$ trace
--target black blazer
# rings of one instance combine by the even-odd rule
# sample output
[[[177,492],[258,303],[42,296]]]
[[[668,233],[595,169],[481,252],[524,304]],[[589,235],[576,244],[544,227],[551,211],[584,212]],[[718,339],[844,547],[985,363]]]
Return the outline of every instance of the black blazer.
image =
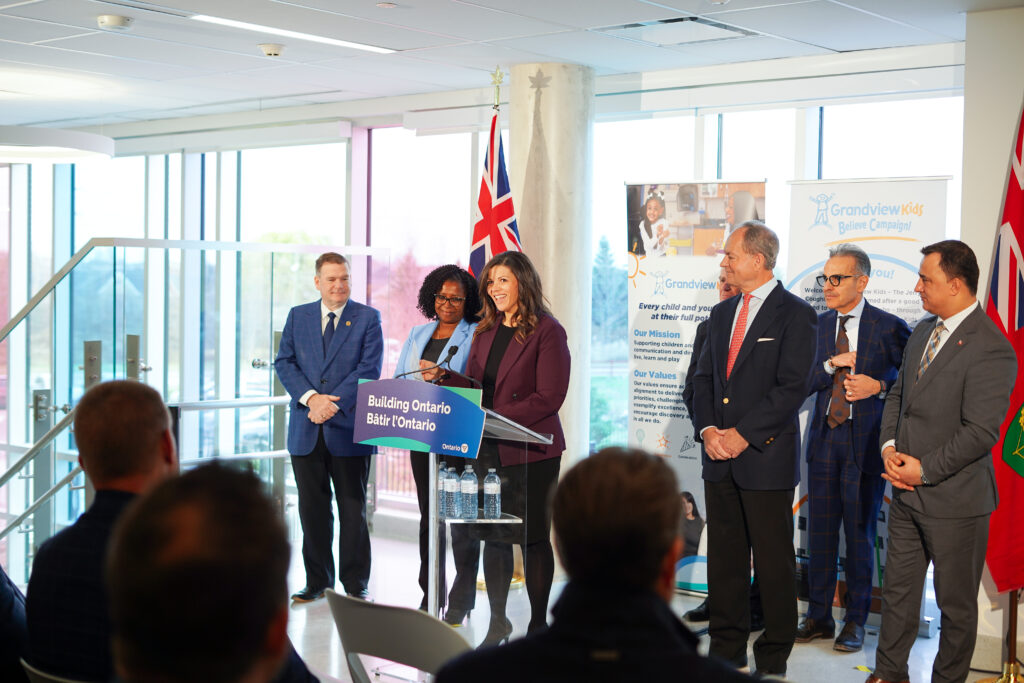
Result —
[[[778,282],[747,329],[730,377],[726,380],[726,368],[733,321],[743,296],[736,296],[713,307],[708,320],[708,336],[693,379],[694,425],[697,433],[709,426],[735,428],[751,445],[736,458],[724,461],[713,461],[703,452],[703,480],[719,481],[730,474],[741,488],[756,490],[775,490],[793,488],[799,481],[799,434],[797,413],[808,393],[808,379],[816,354],[817,315],[809,304],[789,292]]]

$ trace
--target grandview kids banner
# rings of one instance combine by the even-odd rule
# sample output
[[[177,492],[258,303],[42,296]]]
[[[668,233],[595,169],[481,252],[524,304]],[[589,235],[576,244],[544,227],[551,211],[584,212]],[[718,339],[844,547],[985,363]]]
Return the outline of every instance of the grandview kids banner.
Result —
[[[872,274],[865,296],[875,305],[903,318],[911,325],[925,314],[914,291],[923,246],[945,239],[948,177],[922,178],[792,182],[789,240],[783,239],[784,249],[788,242],[787,288],[813,305],[819,312],[825,310],[822,291],[815,281],[827,258],[829,247],[844,242],[855,243],[867,252],[872,262]]]
[[[721,183],[686,183],[627,185],[630,352],[630,444],[663,456],[677,473],[682,491],[690,491],[695,501],[695,517],[705,517],[700,446],[694,439],[691,421],[681,397],[696,329],[719,299],[717,288],[722,243],[731,226],[754,218],[764,220],[765,182]],[[694,544],[688,543],[677,569],[677,584],[680,588],[706,591],[706,559]]]

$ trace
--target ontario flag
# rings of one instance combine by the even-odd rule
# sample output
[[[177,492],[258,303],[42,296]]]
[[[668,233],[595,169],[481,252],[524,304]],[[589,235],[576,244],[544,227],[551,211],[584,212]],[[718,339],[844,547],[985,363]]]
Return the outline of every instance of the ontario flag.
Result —
[[[994,452],[994,462],[1000,505],[990,518],[990,534],[987,552],[987,562],[998,591],[1002,592],[1024,588],[1024,446],[1024,362],[1024,286],[1023,261],[1020,245],[1024,240],[1024,115],[1022,114],[1012,154],[1007,190],[992,268],[992,277],[986,309],[988,315],[1000,328],[1014,347],[1018,360],[1017,378],[1011,397],[1010,407],[1002,426],[1001,437]]]
[[[489,143],[485,156],[483,173],[477,205],[477,221],[474,227],[469,265],[469,272],[478,277],[487,262],[495,255],[507,251],[522,251],[504,159],[500,131],[497,126],[497,112],[491,120]]]

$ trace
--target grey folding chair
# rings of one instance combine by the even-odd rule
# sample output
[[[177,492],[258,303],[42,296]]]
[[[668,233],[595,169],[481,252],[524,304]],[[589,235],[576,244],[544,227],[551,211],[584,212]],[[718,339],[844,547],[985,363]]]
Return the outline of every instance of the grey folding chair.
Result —
[[[24,668],[31,683],[84,683],[75,679],[70,679],[49,674],[42,671],[32,666],[23,658],[20,660],[23,668]]]
[[[378,604],[341,595],[329,589],[325,594],[342,643],[351,676],[355,683],[374,683],[358,656],[365,655],[388,660],[435,675],[448,660],[471,649],[466,640],[447,624],[419,610]]]

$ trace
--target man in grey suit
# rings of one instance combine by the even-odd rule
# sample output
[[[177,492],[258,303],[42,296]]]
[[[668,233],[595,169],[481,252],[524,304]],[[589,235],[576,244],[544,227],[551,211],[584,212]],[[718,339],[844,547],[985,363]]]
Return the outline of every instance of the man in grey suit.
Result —
[[[882,601],[882,621],[875,670],[866,683],[908,682],[908,657],[917,633],[922,592],[929,561],[933,562],[936,599],[941,612],[941,636],[931,679],[933,683],[965,682],[976,638],[977,616],[976,598],[985,557],[989,517],[998,502],[990,451],[997,441],[1016,374],[1015,351],[977,303],[976,294],[979,272],[974,252],[963,242],[948,240],[925,247],[916,288],[925,310],[935,315],[921,320],[909,339],[898,378],[887,396],[880,434],[885,479],[892,483],[894,493],[888,522],[889,540]]]

